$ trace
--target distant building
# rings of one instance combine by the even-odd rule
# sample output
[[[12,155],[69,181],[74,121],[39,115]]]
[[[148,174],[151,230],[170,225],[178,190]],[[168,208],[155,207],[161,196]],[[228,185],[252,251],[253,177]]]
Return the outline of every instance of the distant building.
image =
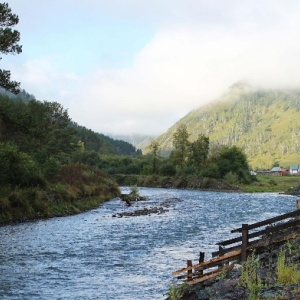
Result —
[[[279,167],[274,167],[270,170],[272,175],[274,175],[281,176],[282,174],[281,168]]]
[[[279,176],[284,176],[289,175],[289,169],[284,168],[280,167],[273,167],[270,171],[272,175]]]
[[[290,175],[300,175],[300,165],[296,166],[290,166],[290,170],[289,171]]]

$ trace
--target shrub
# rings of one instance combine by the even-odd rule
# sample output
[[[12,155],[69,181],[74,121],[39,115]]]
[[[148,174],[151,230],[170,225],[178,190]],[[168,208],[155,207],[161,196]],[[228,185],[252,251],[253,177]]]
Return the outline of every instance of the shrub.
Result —
[[[174,176],[176,174],[176,170],[175,166],[171,163],[164,163],[159,169],[159,174],[165,176]]]
[[[278,284],[296,284],[300,282],[300,270],[298,269],[296,264],[288,263],[287,264],[286,259],[285,250],[284,252],[283,250],[279,252],[277,263],[277,280]]]
[[[254,252],[248,257],[247,262],[243,263],[241,273],[239,284],[242,286],[246,287],[249,291],[249,299],[251,300],[258,299],[258,295],[263,286],[261,281],[258,275],[257,276],[257,271],[260,267],[260,263],[258,258],[255,254]]]
[[[224,179],[228,182],[232,184],[237,184],[239,182],[239,178],[237,174],[231,171],[227,173],[224,177]]]
[[[173,285],[170,285],[169,288],[168,295],[168,299],[171,300],[181,300],[183,296],[183,294],[180,288]]]
[[[1,197],[0,200],[0,212],[2,212],[2,213],[8,210],[10,206],[10,202],[7,197]]]
[[[9,185],[27,187],[40,185],[44,186],[45,182],[41,176],[36,164],[34,160],[28,155],[24,153],[19,151],[16,147],[8,144],[1,143],[0,146],[0,185]]]

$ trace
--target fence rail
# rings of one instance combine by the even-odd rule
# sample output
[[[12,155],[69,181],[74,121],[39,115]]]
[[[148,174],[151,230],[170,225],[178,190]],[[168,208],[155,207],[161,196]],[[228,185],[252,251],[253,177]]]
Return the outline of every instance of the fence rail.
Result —
[[[173,272],[172,274],[176,275],[187,272],[187,274],[176,277],[180,279],[185,279],[188,284],[193,284],[201,282],[214,277],[220,274],[224,268],[228,270],[233,268],[236,262],[245,262],[249,254],[254,250],[260,250],[270,245],[275,244],[282,243],[300,234],[300,200],[296,200],[297,210],[275,217],[252,224],[242,224],[242,227],[232,230],[231,233],[241,233],[241,236],[225,240],[217,243],[219,250],[211,254],[213,258],[207,261],[204,261],[205,254],[200,252],[199,264],[193,265],[191,260],[187,260],[187,267],[181,269]],[[259,228],[265,226],[264,228],[259,230]],[[229,248],[225,248],[225,246],[230,246]],[[253,230],[255,232],[249,232]]]

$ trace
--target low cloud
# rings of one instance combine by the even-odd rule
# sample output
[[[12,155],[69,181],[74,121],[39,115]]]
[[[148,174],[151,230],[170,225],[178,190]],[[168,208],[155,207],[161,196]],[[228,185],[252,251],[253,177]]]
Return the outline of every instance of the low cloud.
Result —
[[[61,69],[51,57],[30,61],[14,67],[20,81],[25,89],[35,94],[37,98],[60,102],[69,110],[70,116],[78,123],[99,132],[119,134],[139,133],[148,134],[161,134],[191,110],[211,102],[225,91],[233,83],[240,80],[246,80],[255,85],[272,88],[289,88],[300,87],[299,69],[300,65],[300,43],[297,30],[300,26],[299,5],[291,1],[293,7],[286,8],[286,2],[280,1],[249,1],[244,9],[240,1],[228,1],[228,6],[220,5],[220,1],[190,1],[191,6],[182,6],[182,1],[164,2],[165,7],[172,8],[172,15],[179,23],[165,16],[166,11],[160,11],[160,25],[152,39],[135,55],[132,65],[126,68],[115,68],[103,69],[96,66],[94,71],[84,75],[73,74]],[[203,20],[197,20],[197,11]],[[215,20],[220,17],[221,21]]]

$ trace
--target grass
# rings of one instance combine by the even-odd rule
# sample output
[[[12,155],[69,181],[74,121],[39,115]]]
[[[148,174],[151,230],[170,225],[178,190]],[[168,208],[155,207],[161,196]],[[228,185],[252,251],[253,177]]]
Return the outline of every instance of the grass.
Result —
[[[239,284],[242,286],[246,287],[249,291],[249,298],[250,300],[254,300],[258,299],[258,295],[261,290],[263,287],[263,285],[260,279],[257,274],[257,270],[260,266],[260,263],[257,256],[256,256],[254,252],[253,252],[248,258],[246,262],[242,264],[241,274]]]
[[[180,287],[177,287],[173,285],[170,285],[169,287],[168,296],[168,300],[182,300],[183,294]]]
[[[300,182],[300,177],[298,176],[282,176],[262,175],[256,175],[257,181],[255,181],[248,185],[241,185],[243,192],[285,192],[289,190],[290,190],[292,186],[293,188],[299,186]]]
[[[298,269],[296,264],[294,264],[286,262],[286,258],[285,253],[284,251],[281,251],[278,256],[277,267],[277,280],[278,284],[284,284],[282,285],[292,284],[296,284],[300,282],[300,270]]]
[[[0,224],[5,224],[11,222],[19,222],[38,219],[42,219],[57,216],[64,216],[79,213],[96,207],[106,200],[111,199],[120,195],[120,191],[118,186],[114,180],[99,170],[84,165],[76,164],[72,164],[63,166],[57,180],[51,183],[48,181],[47,186],[24,188],[8,186],[0,190]]]

